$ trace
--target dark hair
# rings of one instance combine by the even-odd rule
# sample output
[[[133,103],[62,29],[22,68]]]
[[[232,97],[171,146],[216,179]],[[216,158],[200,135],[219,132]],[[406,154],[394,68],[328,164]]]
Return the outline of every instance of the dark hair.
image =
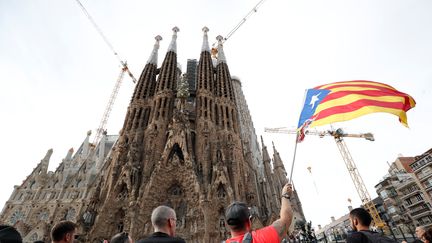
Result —
[[[70,221],[62,221],[54,225],[54,226],[51,231],[51,237],[53,241],[60,241],[64,238],[67,233],[72,233],[76,228],[77,227],[76,224]]]
[[[363,208],[356,208],[352,210],[351,209],[350,216],[353,218],[357,218],[357,219],[360,223],[362,225],[366,226],[370,226],[371,222],[372,222],[372,218],[370,214]]]
[[[422,236],[430,243],[432,243],[432,227],[428,227],[425,231],[424,235]]]
[[[32,243],[44,243],[44,241],[39,240],[34,242]]]
[[[129,243],[129,236],[127,232],[122,232],[117,234],[111,238],[110,243]]]
[[[6,225],[0,225],[0,242],[3,243],[22,243],[22,239],[19,233],[14,227]]]
[[[245,229],[246,223],[250,217],[250,211],[246,204],[242,202],[233,202],[233,203],[229,205],[225,213],[225,215],[226,221],[232,231],[241,231]]]

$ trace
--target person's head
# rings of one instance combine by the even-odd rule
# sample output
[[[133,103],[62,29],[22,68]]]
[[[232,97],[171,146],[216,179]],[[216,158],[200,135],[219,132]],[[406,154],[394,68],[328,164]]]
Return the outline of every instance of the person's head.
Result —
[[[432,243],[432,227],[428,227],[430,228],[426,229],[422,237],[422,240],[426,243]]]
[[[110,243],[133,243],[132,239],[130,237],[127,232],[121,232],[123,233],[119,233],[112,237],[112,240],[111,238]]]
[[[22,239],[19,233],[14,227],[6,225],[0,225],[0,242],[3,243],[22,243]]]
[[[420,239],[422,238],[425,232],[425,228],[422,226],[417,226],[415,230],[416,237]]]
[[[62,242],[68,243],[73,241],[75,237],[76,229],[76,224],[70,221],[62,221],[54,225],[54,226],[51,231],[51,238],[53,242]]]
[[[250,218],[251,216],[250,211],[246,204],[242,202],[232,202],[234,203],[230,204],[226,210],[225,215],[226,222],[228,226],[232,232],[237,232],[241,233],[249,231],[251,227],[251,222]]]
[[[167,206],[159,206],[153,210],[151,217],[151,221],[154,228],[155,232],[163,232],[171,236],[175,236],[176,226],[176,215],[175,211],[171,208]]]
[[[367,230],[369,227],[372,221],[372,218],[370,214],[363,208],[356,208],[350,211],[350,218],[352,229],[355,231],[363,230]]]

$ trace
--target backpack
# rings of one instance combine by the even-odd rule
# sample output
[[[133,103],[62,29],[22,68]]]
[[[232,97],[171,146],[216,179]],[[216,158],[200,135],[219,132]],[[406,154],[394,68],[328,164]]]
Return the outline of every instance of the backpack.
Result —
[[[253,242],[252,235],[250,232],[247,232],[244,236],[241,243],[251,243]],[[221,242],[224,243],[225,243],[225,241]],[[237,242],[232,242],[235,243],[239,243]]]
[[[366,237],[370,243],[398,243],[395,240],[382,235],[382,234],[376,232],[366,231],[357,231]]]

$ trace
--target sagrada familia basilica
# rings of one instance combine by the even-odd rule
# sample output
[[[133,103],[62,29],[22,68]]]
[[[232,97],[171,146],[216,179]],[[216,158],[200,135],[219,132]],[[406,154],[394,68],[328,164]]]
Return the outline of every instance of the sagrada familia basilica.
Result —
[[[49,150],[30,175],[19,185],[15,187],[0,216],[0,221],[15,226],[23,237],[25,243],[37,240],[49,241],[49,232],[54,223],[65,219],[77,222],[80,242],[100,242],[121,231],[127,231],[136,240],[153,232],[150,220],[151,210],[159,205],[167,205],[175,209],[177,216],[177,234],[188,242],[220,242],[228,237],[224,216],[225,209],[233,201],[244,201],[249,205],[254,216],[253,225],[258,228],[269,224],[279,216],[281,187],[287,182],[287,174],[283,163],[274,145],[272,159],[262,138],[260,147],[243,91],[240,80],[230,74],[222,43],[223,38],[218,35],[217,58],[212,55],[208,40],[208,28],[203,28],[203,41],[199,61],[188,60],[187,70],[183,75],[178,63],[176,38],[179,29],[174,27],[172,38],[162,64],[158,67],[158,50],[161,37],[157,36],[153,49],[136,85],[119,135],[104,135],[99,144],[89,143],[90,131],[78,151],[70,150],[55,171],[48,171],[50,157],[53,151]],[[293,203],[295,213],[291,231],[297,221],[305,221],[299,198],[295,192]]]

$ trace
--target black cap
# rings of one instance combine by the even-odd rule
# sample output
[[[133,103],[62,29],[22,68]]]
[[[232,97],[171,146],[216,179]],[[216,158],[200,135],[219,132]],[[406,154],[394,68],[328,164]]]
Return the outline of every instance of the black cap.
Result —
[[[225,216],[227,224],[231,226],[238,226],[242,225],[249,219],[250,215],[250,211],[246,204],[242,202],[233,202],[233,203],[229,205],[226,211]]]

